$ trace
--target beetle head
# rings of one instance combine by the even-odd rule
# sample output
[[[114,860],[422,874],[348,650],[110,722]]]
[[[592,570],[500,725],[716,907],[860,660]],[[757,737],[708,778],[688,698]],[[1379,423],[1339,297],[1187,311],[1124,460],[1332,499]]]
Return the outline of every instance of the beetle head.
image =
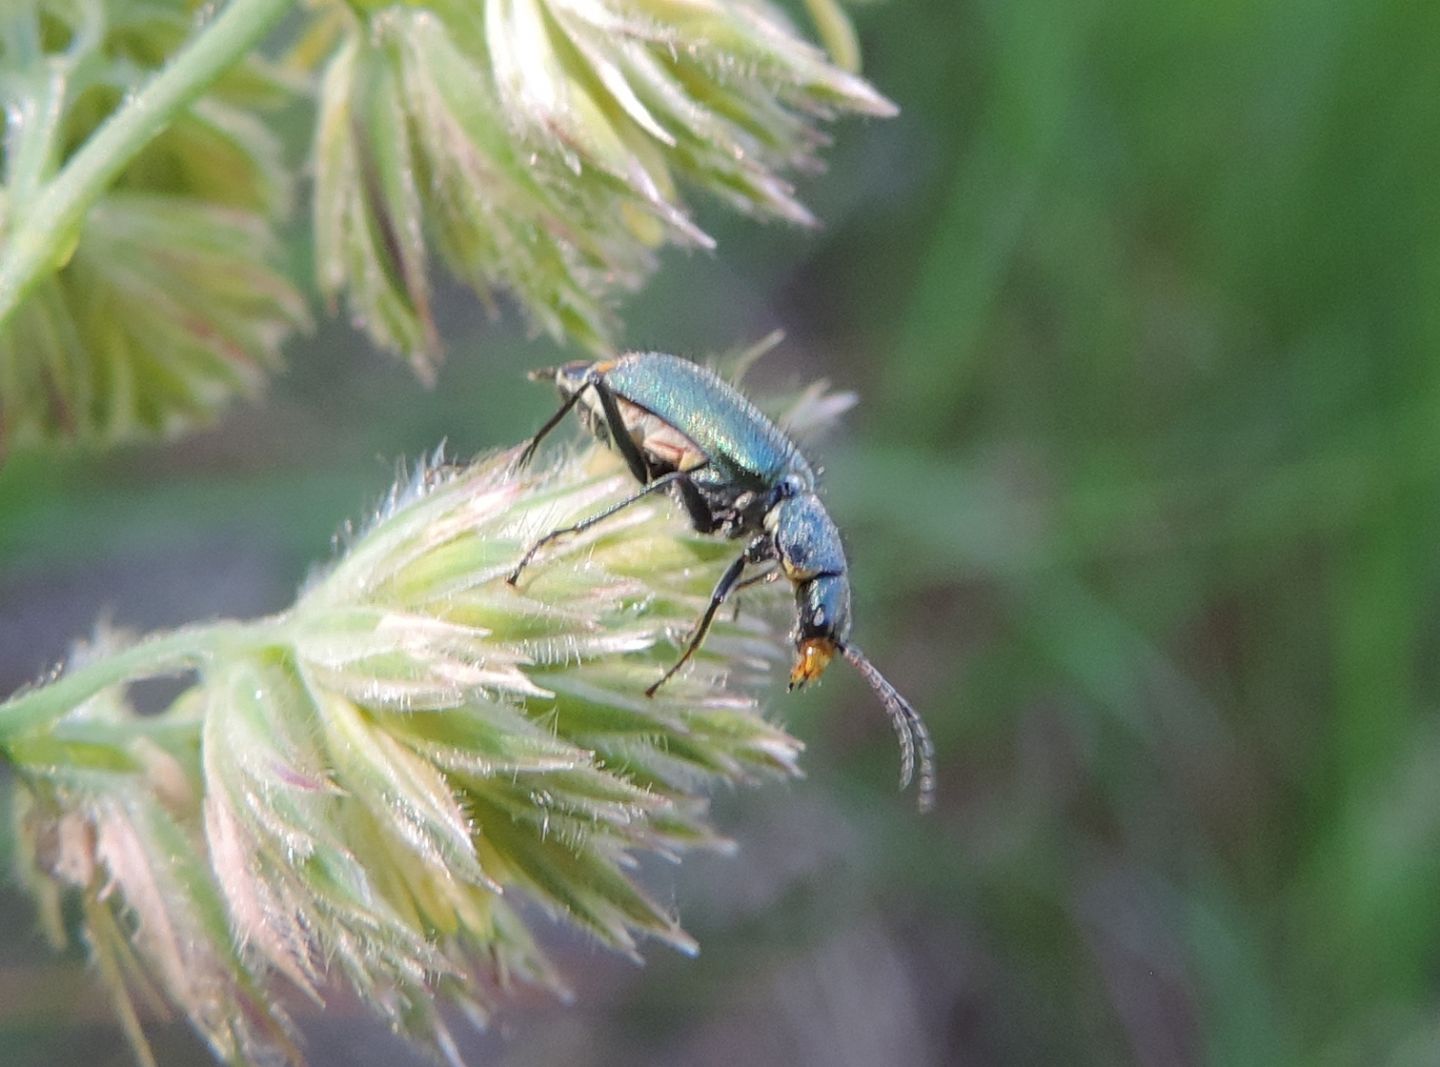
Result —
[[[795,585],[797,616],[795,635],[797,658],[789,680],[792,689],[818,678],[835,655],[842,650],[850,629],[850,596],[847,568],[838,530],[814,493],[790,486],[791,492],[780,499],[766,519],[782,571]]]
[[[819,678],[833,657],[842,651],[850,630],[850,595],[848,579],[843,575],[822,575],[796,583],[797,620],[795,634],[796,658],[790,677],[790,688],[797,688]]]
[[[547,382],[556,386],[562,396],[568,396],[574,393],[584,384],[587,374],[594,365],[591,361],[577,360],[554,366],[534,369],[527,373],[528,379],[539,382]]]

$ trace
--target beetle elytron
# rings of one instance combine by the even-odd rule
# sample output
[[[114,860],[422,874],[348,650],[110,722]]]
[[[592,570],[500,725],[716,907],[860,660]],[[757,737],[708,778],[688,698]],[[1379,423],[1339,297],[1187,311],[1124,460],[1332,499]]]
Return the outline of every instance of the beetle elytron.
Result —
[[[520,459],[527,463],[543,438],[575,407],[590,430],[618,451],[643,487],[633,495],[579,523],[550,532],[530,546],[507,580],[512,586],[543,545],[589,528],[653,492],[674,491],[698,532],[751,540],[718,581],[708,606],[680,658],[646,692],[650,697],[697,651],[722,603],[740,584],[745,567],[775,562],[796,589],[797,623],[793,635],[797,656],[790,678],[791,690],[819,677],[838,652],[868,681],[889,715],[901,744],[903,788],[917,772],[920,809],[932,807],[934,790],[933,747],[923,719],[850,640],[850,587],[839,532],[817,496],[816,473],[787,435],[734,388],[711,371],[678,357],[657,353],[636,353],[601,362],[578,361],[531,373],[532,380],[553,380],[565,402],[539,430]]]

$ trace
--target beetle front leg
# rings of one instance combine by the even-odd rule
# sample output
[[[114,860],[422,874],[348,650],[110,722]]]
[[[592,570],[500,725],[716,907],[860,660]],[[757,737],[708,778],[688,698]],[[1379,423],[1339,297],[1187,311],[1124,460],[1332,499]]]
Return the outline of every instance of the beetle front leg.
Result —
[[[751,542],[747,548],[725,571],[712,591],[711,600],[680,657],[657,681],[645,690],[646,696],[651,697],[689,660],[703,642],[719,608],[737,585],[746,565],[762,561],[765,557],[764,553],[771,540],[763,536]]]

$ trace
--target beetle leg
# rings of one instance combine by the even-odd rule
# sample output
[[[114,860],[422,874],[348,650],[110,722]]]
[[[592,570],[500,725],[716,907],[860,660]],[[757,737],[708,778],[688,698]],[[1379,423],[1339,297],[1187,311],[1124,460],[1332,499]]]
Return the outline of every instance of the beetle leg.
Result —
[[[653,684],[644,691],[649,698],[684,665],[703,642],[719,608],[737,585],[745,567],[762,559],[761,553],[770,541],[762,536],[751,543],[744,552],[724,572],[714,588],[709,605],[702,616],[679,659]]]
[[[685,473],[676,471],[666,474],[646,485],[637,492],[621,501],[573,525],[552,530],[532,544],[506,580],[511,586],[516,585],[522,572],[541,548],[559,538],[584,531],[649,495],[688,478]]]
[[[772,569],[750,577],[738,583],[732,592],[737,592],[761,583],[774,582],[782,575],[778,569]]]
[[[731,592],[734,594],[758,584],[774,582],[780,577],[781,571],[777,569],[771,569],[738,582]],[[734,602],[734,608],[732,616],[732,621],[738,620],[740,609],[740,604],[737,598]]]
[[[690,517],[693,528],[699,533],[706,534],[714,532],[718,525],[715,519],[711,508],[691,478],[685,477],[677,481],[682,502]]]
[[[610,430],[611,442],[624,459],[635,478],[642,484],[652,484],[651,470],[627,429],[614,395],[598,373],[592,372],[587,384],[596,392]]]
[[[542,439],[563,420],[578,401],[581,390],[577,390],[566,398],[558,410],[535,434],[520,457],[519,466],[523,467],[527,465],[533,457]]]

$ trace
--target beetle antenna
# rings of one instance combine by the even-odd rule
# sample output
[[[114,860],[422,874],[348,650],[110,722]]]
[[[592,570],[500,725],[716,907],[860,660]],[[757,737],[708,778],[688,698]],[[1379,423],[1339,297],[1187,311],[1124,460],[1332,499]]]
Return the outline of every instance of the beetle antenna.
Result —
[[[881,700],[899,740],[901,751],[900,788],[907,788],[915,774],[918,755],[918,805],[921,813],[933,809],[935,794],[934,748],[929,731],[920,715],[856,646],[846,645],[841,647],[842,654],[859,671]]]

